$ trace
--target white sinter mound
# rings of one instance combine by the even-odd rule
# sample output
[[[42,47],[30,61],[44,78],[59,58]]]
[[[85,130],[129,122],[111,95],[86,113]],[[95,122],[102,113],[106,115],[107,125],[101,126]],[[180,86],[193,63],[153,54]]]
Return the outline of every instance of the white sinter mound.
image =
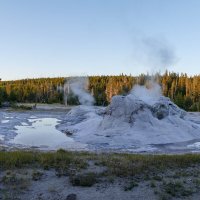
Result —
[[[137,94],[132,93],[126,96],[115,96],[113,97],[110,105],[106,108],[90,106],[79,106],[71,110],[67,115],[63,123],[58,127],[60,130],[73,133],[72,136],[77,141],[88,144],[89,148],[97,149],[101,148],[112,149],[137,149],[146,148],[148,145],[159,144],[175,143],[187,141],[200,138],[200,126],[197,124],[187,119],[187,113],[178,107],[168,98],[161,96],[157,96],[155,99],[155,93],[153,96],[149,95],[147,99],[137,97]]]

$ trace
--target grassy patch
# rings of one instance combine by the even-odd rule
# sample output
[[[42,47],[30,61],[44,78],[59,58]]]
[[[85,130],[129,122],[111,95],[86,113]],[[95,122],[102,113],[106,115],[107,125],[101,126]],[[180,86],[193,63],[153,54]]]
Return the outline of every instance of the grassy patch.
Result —
[[[29,185],[29,181],[26,177],[21,175],[22,174],[10,173],[9,174],[5,174],[0,181],[3,185],[6,185],[15,190],[18,189],[26,189]]]
[[[200,163],[200,155],[196,154],[174,155],[152,155],[120,154],[110,154],[106,155],[102,155],[100,159],[102,165],[108,167],[108,172],[109,174],[113,174],[120,177],[129,176],[134,176],[142,173],[146,176],[149,172],[153,174],[154,173],[161,172],[167,169],[185,168],[191,166],[195,165]]]
[[[150,183],[150,187],[155,188],[156,186],[156,184],[154,180],[153,179]]]
[[[70,177],[70,182],[71,182],[73,186],[91,187],[93,185],[97,182],[97,175],[94,173],[88,173],[84,174],[80,174],[76,175]]]
[[[84,160],[84,154],[78,153],[76,154],[71,152],[61,151],[44,153],[40,152],[33,152],[19,151],[16,151],[12,152],[0,152],[0,168],[2,169],[6,169],[19,168],[31,166],[40,166],[44,168],[45,169],[51,169],[49,168],[59,169],[63,168],[68,169],[69,167],[73,167],[76,169],[83,168],[87,168],[87,163],[85,158]]]
[[[166,193],[174,197],[184,197],[189,196],[193,194],[193,190],[187,186],[187,188],[182,182],[178,181],[171,181],[167,183],[165,183],[163,184],[163,188]]]
[[[32,106],[22,105],[12,104],[11,107],[12,109],[19,110],[32,110],[33,109]]]
[[[157,181],[162,181],[163,177],[158,175],[156,175],[152,178]]]
[[[138,186],[138,183],[135,181],[131,181],[128,185],[124,187],[124,191],[129,191],[133,189],[133,188]]]
[[[43,174],[42,172],[38,171],[33,171],[32,174],[32,180],[37,181],[41,179]]]
[[[61,150],[56,151],[58,152],[29,152],[24,151],[4,152],[0,152],[0,169],[6,169],[19,168],[31,166],[39,166],[45,169],[49,169],[53,168],[57,170],[58,174],[63,175],[67,175],[69,171],[72,173],[75,171],[82,169],[86,169],[88,165],[88,161],[90,160],[94,161],[96,165],[103,166],[107,168],[106,173],[103,174],[106,176],[115,176],[122,177],[143,175],[144,179],[153,179],[157,181],[161,181],[163,176],[155,175],[165,171],[169,169],[171,170],[176,169],[183,169],[192,166],[198,165],[200,162],[200,155],[196,154],[174,155],[149,155],[127,154],[98,154],[83,152],[72,152]],[[184,174],[184,171],[179,171],[182,172],[175,175],[178,177]]]
[[[0,184],[4,185],[8,188],[12,185],[12,189],[15,193],[15,188],[27,188],[29,181],[39,181],[46,172],[45,170],[53,169],[58,177],[63,176],[68,176],[71,183],[74,186],[90,187],[99,182],[103,183],[104,179],[108,183],[113,183],[117,180],[122,181],[126,180],[130,181],[124,188],[125,191],[130,191],[135,187],[145,186],[154,191],[161,200],[175,198],[186,198],[194,193],[200,191],[200,169],[199,165],[200,161],[200,154],[170,155],[150,155],[130,154],[102,153],[98,154],[85,152],[70,152],[61,149],[56,152],[40,152],[24,151],[4,152],[0,152],[0,170],[4,172],[4,176],[1,177]],[[0,200],[1,198],[1,193],[7,195],[7,191],[0,191]],[[25,170],[23,174],[18,173],[19,169]],[[53,193],[55,189],[53,188],[48,189]],[[31,171],[31,174],[25,174],[26,171]],[[102,171],[97,169],[99,168],[104,170]],[[15,170],[16,174],[12,174]]]

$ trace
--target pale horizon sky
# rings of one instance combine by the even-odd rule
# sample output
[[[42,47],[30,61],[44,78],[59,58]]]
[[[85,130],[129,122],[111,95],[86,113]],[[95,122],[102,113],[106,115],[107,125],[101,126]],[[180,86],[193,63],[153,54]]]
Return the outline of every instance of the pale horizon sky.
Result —
[[[7,80],[27,78],[68,76],[85,75],[117,75],[122,73],[136,75],[143,73],[169,70],[179,73],[188,73],[189,75],[200,74],[200,14],[199,10],[200,6],[200,1],[196,0],[84,0],[0,0],[0,78]]]

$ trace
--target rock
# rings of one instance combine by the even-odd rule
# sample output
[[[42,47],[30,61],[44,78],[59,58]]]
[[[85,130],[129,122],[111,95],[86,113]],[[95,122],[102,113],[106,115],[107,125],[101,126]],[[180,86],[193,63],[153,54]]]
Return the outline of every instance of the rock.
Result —
[[[160,97],[160,98],[151,108],[152,113],[154,117],[158,118],[160,120],[170,115],[173,116],[175,115],[181,118],[183,118],[186,114],[186,112],[185,111],[181,109],[171,101],[170,100],[169,98],[164,97]]]
[[[73,134],[73,132],[68,130],[64,130],[63,132],[68,136],[72,136]]]
[[[72,193],[73,194],[69,194],[66,199],[67,200],[76,200],[77,199],[77,195]]]
[[[87,120],[88,118],[92,113],[93,116],[95,112],[95,115],[97,115],[101,116],[105,114],[105,108],[101,107],[91,106],[87,106],[81,105],[74,108],[68,112],[65,118],[65,124],[70,125],[72,125],[80,123]],[[68,129],[67,131],[69,131]],[[72,133],[74,133],[73,131]],[[71,133],[71,130],[70,131]]]
[[[107,110],[106,114],[114,118],[120,118],[124,121],[129,123],[134,121],[135,115],[136,117],[139,112],[145,112],[150,111],[154,117],[160,120],[170,115],[171,116],[175,115],[181,118],[183,118],[185,114],[185,111],[184,111],[174,104],[169,98],[162,96],[156,101],[150,105],[138,98],[131,94],[126,96],[122,96],[118,95],[113,97],[111,103],[107,108]]]
[[[87,115],[90,110],[87,110],[87,107],[83,106],[78,106],[76,107],[68,112],[68,113],[65,120],[66,120],[66,121],[69,125],[78,124],[76,123],[81,123],[83,121],[87,119]]]
[[[115,118],[119,118],[123,119],[123,121],[129,122],[132,115],[136,114],[140,111],[142,111],[145,109],[149,109],[150,107],[150,106],[141,100],[132,95],[125,96],[117,95],[113,97],[111,103],[107,108],[107,112],[106,114],[111,116]]]
[[[104,108],[98,108],[94,106],[79,106],[74,108],[66,115],[63,123],[58,126],[60,130],[65,130],[74,133],[76,141],[87,145],[87,149],[108,149],[125,150],[130,149],[134,151],[143,151],[143,146],[145,151],[157,151],[157,148],[146,146],[148,145],[152,145],[182,142],[200,138],[200,127],[197,123],[192,121],[186,112],[173,103],[169,98],[162,96],[156,96],[156,98],[147,98],[146,101],[143,97],[142,99],[130,93],[126,96],[117,95],[112,98],[110,105]],[[79,178],[75,177],[72,183],[76,184],[80,184]]]

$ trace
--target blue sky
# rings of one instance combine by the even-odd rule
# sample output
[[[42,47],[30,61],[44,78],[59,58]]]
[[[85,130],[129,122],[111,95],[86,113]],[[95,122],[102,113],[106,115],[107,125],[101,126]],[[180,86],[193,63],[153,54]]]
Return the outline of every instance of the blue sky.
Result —
[[[65,76],[76,75],[83,75],[118,74],[122,73],[135,75],[142,73],[168,70],[179,72],[185,72],[191,75],[196,74],[200,74],[200,14],[199,10],[200,6],[200,1],[196,0],[0,0],[0,77],[4,80],[17,79],[21,78]],[[163,54],[167,55],[163,59]]]

